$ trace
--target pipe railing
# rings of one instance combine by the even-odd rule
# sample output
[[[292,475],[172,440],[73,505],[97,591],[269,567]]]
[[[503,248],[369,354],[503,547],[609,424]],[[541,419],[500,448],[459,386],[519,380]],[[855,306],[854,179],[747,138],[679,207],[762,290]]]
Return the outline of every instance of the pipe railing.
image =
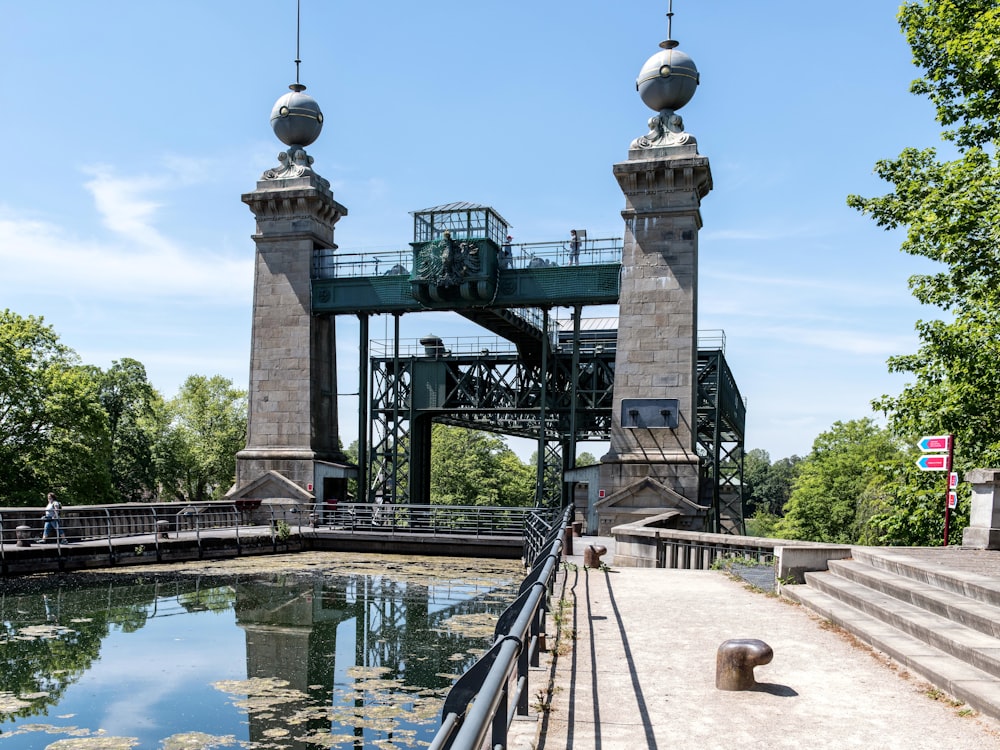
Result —
[[[453,686],[446,699],[442,712],[442,725],[430,745],[430,750],[480,750],[489,733],[491,747],[506,747],[509,728],[515,715],[528,715],[529,678],[529,667],[537,666],[542,634],[544,634],[548,595],[553,584],[562,554],[564,529],[572,518],[573,507],[567,507],[555,520],[544,541],[547,554],[538,557],[521,585],[517,599],[499,617],[495,630],[493,646]]]
[[[61,562],[68,543],[102,541],[106,543],[110,560],[113,565],[130,543],[144,554],[154,552],[160,561],[165,540],[181,537],[194,538],[201,558],[206,538],[224,536],[235,539],[237,555],[248,536],[268,536],[275,551],[295,533],[300,539],[323,528],[336,533],[421,534],[436,537],[463,536],[480,538],[523,537],[527,528],[534,528],[538,514],[548,515],[548,510],[529,507],[401,505],[373,503],[303,504],[226,503],[219,501],[188,504],[166,503],[63,507],[59,521],[62,535],[50,542]],[[37,508],[2,508],[0,512],[0,567],[6,572],[9,546],[28,538],[34,543],[41,535],[45,521]]]
[[[241,529],[247,526],[241,523],[241,511],[236,504],[192,503],[181,506],[177,504],[124,504],[116,506],[80,506],[62,509],[53,538],[49,544],[62,559],[66,545],[76,542],[106,541],[110,560],[115,563],[124,538],[144,555],[147,545],[151,545],[157,560],[161,560],[161,545],[164,540],[182,535],[194,538],[201,554],[205,531],[232,531],[239,552],[241,541]],[[6,568],[7,544],[25,541],[25,536],[33,544],[42,539],[45,524],[52,520],[37,516],[38,510],[6,509],[0,513],[0,555]]]
[[[340,502],[335,505],[318,504],[306,512],[303,520],[313,529],[326,527],[333,531],[351,533],[372,532],[392,534],[423,534],[437,537],[459,535],[479,537],[494,537],[503,536],[520,537],[524,535],[526,524],[540,512],[538,508],[528,507],[462,506]]]
[[[501,246],[498,259],[503,269],[533,269],[560,266],[620,263],[623,250],[623,238],[619,237],[582,239],[575,253],[569,239],[528,243],[513,243]],[[311,275],[313,279],[327,279],[390,276],[401,276],[410,277],[413,263],[413,249],[374,250],[355,252],[323,248],[313,251]]]

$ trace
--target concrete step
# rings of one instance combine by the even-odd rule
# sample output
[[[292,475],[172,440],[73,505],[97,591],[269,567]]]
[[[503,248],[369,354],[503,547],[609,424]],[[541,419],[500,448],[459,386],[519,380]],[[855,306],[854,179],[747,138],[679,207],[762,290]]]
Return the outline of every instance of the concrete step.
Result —
[[[830,560],[829,565],[830,573],[847,579],[985,634],[994,638],[1000,638],[1000,607],[916,580],[870,566],[857,560]]]
[[[992,571],[992,575],[985,575],[971,571],[956,570],[907,556],[905,548],[895,551],[878,548],[853,547],[852,551],[853,559],[879,569],[949,591],[995,606],[1000,608],[1000,581],[997,577],[998,571]]]
[[[1000,640],[939,615],[876,590],[826,571],[822,572],[806,573],[805,578],[809,586],[839,600],[849,606],[966,663],[1000,679]]]
[[[937,687],[985,715],[1000,720],[1000,680],[968,663],[964,662],[897,628],[809,585],[782,585],[782,595],[800,603],[849,632],[919,675]]]

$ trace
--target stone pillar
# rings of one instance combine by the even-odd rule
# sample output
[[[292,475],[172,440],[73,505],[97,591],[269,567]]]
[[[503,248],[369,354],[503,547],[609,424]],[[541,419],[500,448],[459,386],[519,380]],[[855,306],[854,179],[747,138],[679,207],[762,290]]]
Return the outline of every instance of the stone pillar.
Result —
[[[311,310],[311,277],[315,249],[334,249],[334,225],[348,210],[333,198],[328,182],[308,168],[286,176],[266,171],[255,191],[241,196],[256,217],[256,253],[249,395],[249,422],[246,448],[237,454],[237,483],[234,494],[273,470],[305,492],[314,492],[324,473],[317,463],[348,464],[339,448],[334,325],[332,317],[315,317]]]
[[[700,461],[695,449],[697,434],[697,285],[698,233],[701,227],[700,202],[712,187],[709,163],[692,144],[630,150],[628,161],[614,165],[614,173],[626,198],[624,243],[610,452],[602,458],[601,488],[611,495],[648,477],[695,504],[699,497]],[[677,403],[671,426],[670,409]]]
[[[976,469],[966,473],[964,479],[972,485],[972,493],[970,517],[970,526],[963,530],[962,546],[981,549],[1000,549],[1000,469]]]

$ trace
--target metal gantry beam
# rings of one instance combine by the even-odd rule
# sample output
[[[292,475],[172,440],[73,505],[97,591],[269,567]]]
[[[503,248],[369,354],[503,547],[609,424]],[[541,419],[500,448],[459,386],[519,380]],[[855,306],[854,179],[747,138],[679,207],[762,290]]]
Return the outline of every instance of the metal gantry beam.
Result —
[[[371,358],[372,423],[375,428],[371,448],[372,494],[393,502],[429,502],[415,486],[426,487],[429,455],[414,462],[412,425],[436,422],[499,434],[540,440],[537,500],[557,504],[553,487],[560,488],[565,456],[572,461],[571,443],[609,439],[613,400],[615,350],[613,339],[603,338],[600,344],[563,342],[549,355],[550,368],[523,362],[516,353],[500,353],[483,350],[476,354],[452,354],[445,346],[424,355],[378,356]],[[745,407],[721,349],[700,350],[698,361],[698,450],[703,462],[702,503],[711,507],[710,531],[743,534],[742,495]]]
[[[698,358],[698,444],[702,462],[702,480],[701,484],[702,504],[710,506],[710,530],[719,533],[744,534],[745,530],[742,508],[742,484],[744,441],[745,406],[721,348],[701,351]]]
[[[431,426],[437,422],[537,441],[536,503],[564,504],[562,473],[573,466],[578,442],[610,439],[617,330],[609,325],[581,331],[583,306],[613,304],[620,301],[622,238],[584,240],[581,257],[567,259],[566,241],[511,245],[506,221],[490,207],[463,203],[439,206],[414,213],[414,240],[409,251],[343,254],[331,248],[315,250],[312,278],[312,313],[318,315],[354,314],[362,321],[359,453],[359,500],[368,502],[429,503]],[[720,346],[699,351],[696,441],[702,463],[701,502],[711,507],[709,530],[743,533],[742,491],[744,407]],[[450,350],[439,337],[421,339],[421,350],[400,349],[399,319],[402,314],[430,309],[454,311],[495,334],[506,346],[469,351]],[[370,356],[367,338],[369,314],[393,314],[394,336],[389,348]],[[549,324],[553,306],[573,308],[572,331]]]

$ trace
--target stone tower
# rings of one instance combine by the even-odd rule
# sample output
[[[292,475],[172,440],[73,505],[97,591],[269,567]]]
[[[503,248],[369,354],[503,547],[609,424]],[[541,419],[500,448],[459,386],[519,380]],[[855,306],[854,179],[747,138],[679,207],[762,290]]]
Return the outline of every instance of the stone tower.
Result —
[[[247,446],[237,454],[237,482],[228,497],[235,499],[290,499],[300,502],[346,498],[346,478],[355,471],[340,451],[337,418],[336,347],[333,317],[311,314],[311,278],[315,251],[334,249],[334,225],[348,210],[334,199],[329,183],[312,169],[313,158],[304,151],[318,137],[323,121],[319,106],[298,82],[274,106],[271,117],[272,128],[288,149],[278,155],[280,165],[263,173],[254,191],[241,196],[256,218],[256,249]]]
[[[626,198],[624,242],[610,451],[601,460],[599,488],[605,497],[597,503],[600,533],[607,533],[613,525],[660,513],[673,513],[670,525],[696,530],[704,527],[708,508],[699,505],[700,461],[697,451],[697,273],[701,199],[712,189],[708,158],[699,155],[695,138],[685,131],[678,110],[692,98],[700,79],[693,61],[669,38],[642,68],[636,85],[644,101],[656,113],[649,121],[650,132],[632,141],[626,161],[614,165],[614,174]]]

